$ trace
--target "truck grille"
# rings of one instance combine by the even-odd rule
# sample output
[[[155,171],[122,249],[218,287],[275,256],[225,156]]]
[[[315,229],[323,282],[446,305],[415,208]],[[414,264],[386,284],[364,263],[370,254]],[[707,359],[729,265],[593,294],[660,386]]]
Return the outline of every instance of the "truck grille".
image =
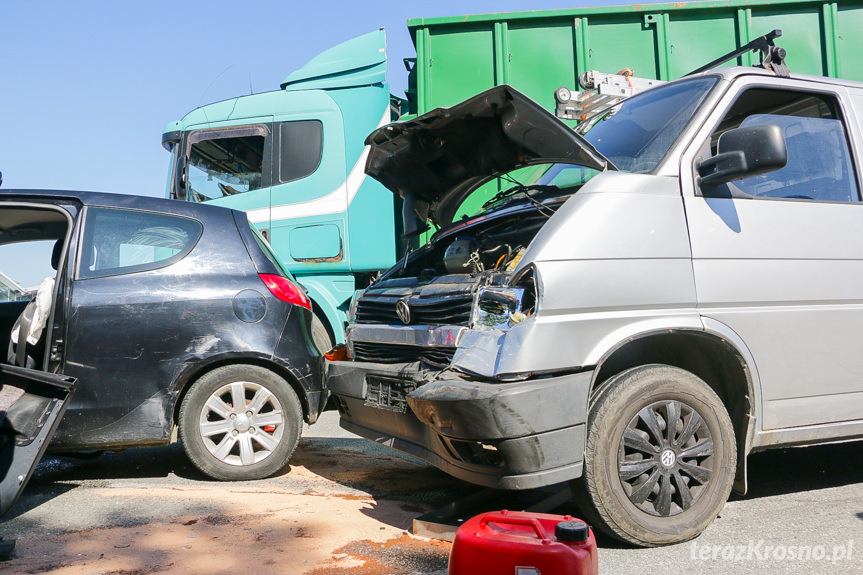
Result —
[[[446,367],[452,362],[456,347],[435,347],[386,344],[362,342],[353,342],[354,357],[355,361],[364,361],[382,363],[407,363],[421,361],[435,367]]]
[[[405,300],[411,309],[411,325],[468,325],[473,301],[473,294],[468,293],[451,294],[444,297],[432,298],[411,297]],[[403,324],[396,311],[396,305],[401,298],[389,296],[363,296],[358,299],[355,318],[356,323],[377,324],[392,324],[399,325]]]

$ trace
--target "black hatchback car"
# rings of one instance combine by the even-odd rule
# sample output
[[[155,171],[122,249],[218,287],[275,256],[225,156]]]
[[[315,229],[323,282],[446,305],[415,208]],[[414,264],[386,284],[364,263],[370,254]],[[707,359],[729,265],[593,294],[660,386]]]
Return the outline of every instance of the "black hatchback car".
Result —
[[[268,477],[284,467],[299,441],[303,422],[314,423],[326,401],[320,368],[320,352],[311,339],[313,312],[304,291],[279,264],[265,240],[250,226],[244,213],[213,206],[126,195],[60,191],[0,190],[0,244],[53,240],[52,265],[56,274],[42,282],[34,299],[0,303],[0,358],[8,360],[0,383],[50,377],[78,383],[50,445],[50,451],[106,450],[167,444],[179,437],[191,462],[206,475],[227,481]]]

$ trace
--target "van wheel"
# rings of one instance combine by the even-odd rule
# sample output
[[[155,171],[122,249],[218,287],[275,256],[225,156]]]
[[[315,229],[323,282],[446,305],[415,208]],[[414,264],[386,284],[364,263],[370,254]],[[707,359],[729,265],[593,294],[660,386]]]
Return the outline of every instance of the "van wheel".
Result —
[[[285,380],[267,369],[249,365],[232,365],[219,368],[205,375],[194,383],[183,401],[179,415],[179,431],[184,450],[191,462],[201,471],[214,479],[234,481],[267,478],[284,467],[297,446],[302,428],[302,408],[295,392]]]
[[[699,535],[720,512],[731,490],[736,464],[736,445],[731,421],[721,400],[704,381],[687,371],[666,365],[648,365],[630,369],[614,377],[600,391],[589,412],[583,476],[574,486],[582,501],[582,509],[594,525],[613,537],[638,546],[651,547],[683,542]]]

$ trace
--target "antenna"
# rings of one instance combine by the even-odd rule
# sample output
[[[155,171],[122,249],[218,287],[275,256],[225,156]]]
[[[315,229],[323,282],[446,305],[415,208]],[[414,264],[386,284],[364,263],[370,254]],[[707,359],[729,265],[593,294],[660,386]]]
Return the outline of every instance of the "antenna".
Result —
[[[205,90],[201,97],[197,106],[197,108],[200,108],[205,95],[212,85],[226,72],[234,65],[231,64],[226,68],[218,75],[211,82]]]

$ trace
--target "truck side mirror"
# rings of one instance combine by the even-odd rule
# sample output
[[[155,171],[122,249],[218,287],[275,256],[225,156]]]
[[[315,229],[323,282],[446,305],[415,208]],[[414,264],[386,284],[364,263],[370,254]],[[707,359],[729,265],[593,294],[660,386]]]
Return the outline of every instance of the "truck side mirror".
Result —
[[[181,153],[178,156],[174,173],[174,183],[171,195],[173,199],[185,200],[187,195],[186,192],[186,176],[187,160],[186,156]]]
[[[783,132],[779,126],[770,124],[744,127],[729,130],[721,135],[717,143],[717,155],[697,163],[696,166],[699,176],[698,182],[702,190],[714,188],[725,183],[774,171],[787,165],[787,150]]]

